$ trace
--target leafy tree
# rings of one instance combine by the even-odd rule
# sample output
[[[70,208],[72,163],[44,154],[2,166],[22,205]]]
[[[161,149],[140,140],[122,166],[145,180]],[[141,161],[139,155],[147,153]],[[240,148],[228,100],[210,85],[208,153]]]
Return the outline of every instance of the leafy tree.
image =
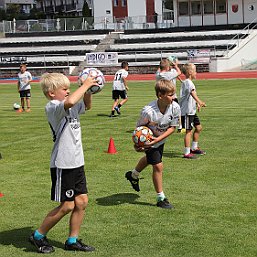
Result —
[[[84,0],[84,5],[83,6],[82,13],[83,17],[91,17],[91,15],[92,17],[91,12],[89,8],[88,4],[86,0]]]

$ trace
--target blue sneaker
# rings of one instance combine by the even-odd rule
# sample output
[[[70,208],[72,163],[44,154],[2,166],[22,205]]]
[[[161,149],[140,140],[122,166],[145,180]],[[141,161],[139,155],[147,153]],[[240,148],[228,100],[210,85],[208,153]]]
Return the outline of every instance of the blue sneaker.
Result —
[[[114,108],[118,115],[120,115],[121,114],[120,109],[117,105],[115,108]]]

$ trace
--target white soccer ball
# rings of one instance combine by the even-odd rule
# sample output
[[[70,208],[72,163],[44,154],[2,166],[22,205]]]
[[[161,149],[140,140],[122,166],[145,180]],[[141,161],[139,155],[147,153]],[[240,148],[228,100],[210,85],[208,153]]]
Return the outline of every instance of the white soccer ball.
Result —
[[[169,56],[168,58],[169,62],[173,63],[173,64],[177,62],[178,60],[179,59],[175,56]]]
[[[20,105],[16,103],[13,104],[13,109],[16,110],[20,109]]]
[[[103,88],[105,83],[105,79],[103,73],[99,70],[95,68],[86,68],[79,74],[78,78],[78,82],[79,86],[81,86],[85,80],[86,80],[88,76],[96,77],[96,78],[98,85],[94,85],[87,91],[93,94],[99,93]]]

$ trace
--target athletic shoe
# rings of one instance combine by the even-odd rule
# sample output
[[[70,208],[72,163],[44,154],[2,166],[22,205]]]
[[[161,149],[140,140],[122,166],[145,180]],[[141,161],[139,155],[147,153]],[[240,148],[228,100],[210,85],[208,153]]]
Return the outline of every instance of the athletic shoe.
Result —
[[[183,156],[183,158],[190,159],[197,159],[197,155],[196,157],[194,154],[190,153],[186,155],[185,153]]]
[[[207,153],[199,148],[198,148],[194,150],[190,150],[190,152],[193,154],[204,155]]]
[[[111,118],[116,117],[114,114],[110,114],[109,117]]]
[[[95,248],[91,246],[87,245],[86,246],[83,242],[82,244],[82,240],[77,240],[76,243],[70,244],[68,244],[66,240],[65,245],[65,250],[74,251],[81,251],[90,252],[95,250]]]
[[[18,113],[22,113],[24,110],[23,109],[19,109],[15,112]]]
[[[117,105],[115,108],[114,108],[118,115],[120,115],[121,114],[120,109]]]
[[[165,200],[159,201],[157,203],[157,207],[169,209],[173,209],[174,207],[174,206],[170,204],[167,198],[163,199]]]
[[[26,112],[31,112],[31,111],[30,107],[29,109],[26,109]]]
[[[41,238],[43,239],[37,240],[34,238],[34,231],[29,238],[29,242],[37,248],[39,253],[51,253],[55,251],[53,247],[53,246],[50,245],[46,237]]]
[[[126,172],[125,176],[127,179],[128,180],[129,180],[134,190],[138,192],[140,191],[139,184],[139,179],[134,179],[132,176],[132,171],[127,171],[129,172]]]

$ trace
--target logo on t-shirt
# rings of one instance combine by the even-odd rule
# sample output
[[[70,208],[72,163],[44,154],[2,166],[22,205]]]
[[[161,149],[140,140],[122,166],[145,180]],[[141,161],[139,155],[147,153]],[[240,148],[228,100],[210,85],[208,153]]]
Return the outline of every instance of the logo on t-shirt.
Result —
[[[72,198],[74,195],[74,191],[75,190],[71,189],[66,191],[66,195],[68,198]]]

